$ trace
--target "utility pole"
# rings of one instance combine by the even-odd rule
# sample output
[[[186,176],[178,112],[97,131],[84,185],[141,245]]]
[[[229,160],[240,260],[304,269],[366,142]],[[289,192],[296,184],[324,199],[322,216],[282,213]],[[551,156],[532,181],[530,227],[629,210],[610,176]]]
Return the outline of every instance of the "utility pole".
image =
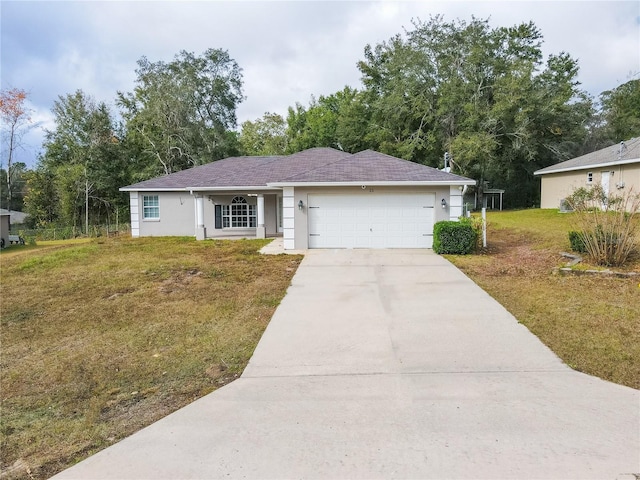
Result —
[[[89,236],[89,185],[87,171],[86,166],[84,170],[85,176],[85,231],[87,236]]]

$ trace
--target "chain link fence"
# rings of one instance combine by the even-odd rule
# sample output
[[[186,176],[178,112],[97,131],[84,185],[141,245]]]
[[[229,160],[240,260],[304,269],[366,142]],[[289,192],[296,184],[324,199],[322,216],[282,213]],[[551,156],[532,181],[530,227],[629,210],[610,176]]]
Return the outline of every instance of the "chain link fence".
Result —
[[[43,229],[18,229],[17,233],[27,243],[35,241],[63,240],[77,238],[90,237],[94,238],[99,237],[109,237],[130,234],[130,224],[116,224],[111,225],[100,225],[90,226],[87,233],[84,228],[77,227],[59,227]]]

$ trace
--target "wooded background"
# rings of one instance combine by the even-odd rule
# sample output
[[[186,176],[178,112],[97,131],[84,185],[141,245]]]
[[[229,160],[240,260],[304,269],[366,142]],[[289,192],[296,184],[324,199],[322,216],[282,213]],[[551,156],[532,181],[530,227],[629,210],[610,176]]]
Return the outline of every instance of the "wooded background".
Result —
[[[33,126],[25,105],[26,91],[18,89],[4,90],[0,98],[3,132],[2,168],[0,172],[0,206],[29,213],[32,227],[97,225],[128,217],[128,196],[118,191],[121,186],[235,155],[284,155],[313,147],[331,147],[354,153],[368,148],[439,169],[446,151],[451,157],[452,172],[476,179],[480,195],[484,185],[505,190],[505,208],[529,208],[539,205],[539,182],[532,174],[536,170],[640,135],[640,79],[634,78],[594,98],[581,89],[577,77],[580,63],[567,52],[542,56],[543,35],[533,22],[494,29],[483,19],[446,21],[438,15],[426,21],[415,21],[411,28],[377,45],[365,45],[363,58],[358,64],[363,85],[358,89],[347,86],[335,93],[290,106],[286,118],[268,111],[260,118],[237,125],[236,110],[244,98],[242,69],[226,50],[211,48],[199,55],[181,50],[171,62],[155,62],[143,57],[138,61],[135,85],[132,92],[116,92],[113,109],[81,90],[60,95],[52,107],[56,127],[47,132],[36,167],[28,170],[25,164],[11,160],[25,130]]]

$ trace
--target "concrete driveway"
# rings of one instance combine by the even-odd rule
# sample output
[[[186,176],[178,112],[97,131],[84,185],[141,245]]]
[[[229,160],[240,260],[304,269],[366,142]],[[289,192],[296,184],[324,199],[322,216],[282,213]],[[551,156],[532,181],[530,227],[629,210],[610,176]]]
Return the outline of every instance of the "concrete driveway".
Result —
[[[464,478],[523,479],[527,478],[635,479],[640,472],[640,392],[570,370],[508,312],[447,261],[429,251],[380,250],[309,251],[241,378],[54,477],[60,479],[322,478]]]

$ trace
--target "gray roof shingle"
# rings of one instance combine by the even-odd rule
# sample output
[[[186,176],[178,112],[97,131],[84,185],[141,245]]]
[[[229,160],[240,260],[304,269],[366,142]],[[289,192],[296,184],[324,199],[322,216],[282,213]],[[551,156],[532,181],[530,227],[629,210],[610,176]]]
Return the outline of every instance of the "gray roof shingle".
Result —
[[[350,182],[420,182],[424,181],[435,182],[460,181],[469,179],[438,170],[434,168],[408,161],[370,150],[366,150],[343,158],[334,163],[322,165],[282,179],[281,183]]]
[[[616,144],[588,154],[538,170],[533,174],[538,175],[542,175],[556,172],[587,169],[597,165],[617,164],[621,162],[626,163],[637,161],[640,162],[640,137],[638,138],[633,138],[620,144]]]
[[[370,150],[352,154],[329,148],[313,148],[290,155],[262,157],[256,156],[232,157],[160,177],[137,183],[123,188],[127,191],[144,190],[158,190],[239,187],[248,187],[265,188],[268,184],[287,183],[374,182],[461,182],[469,179]]]

